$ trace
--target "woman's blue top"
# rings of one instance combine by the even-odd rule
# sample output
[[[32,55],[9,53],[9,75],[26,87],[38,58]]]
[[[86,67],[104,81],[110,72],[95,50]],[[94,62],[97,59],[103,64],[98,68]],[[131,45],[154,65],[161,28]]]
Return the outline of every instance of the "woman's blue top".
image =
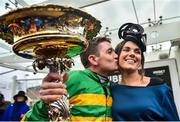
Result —
[[[165,121],[172,120],[174,121],[179,119],[176,107],[174,101],[172,91],[166,84],[167,83],[161,82],[160,84],[150,85],[144,87],[140,86],[133,86],[121,85],[117,83],[113,84],[112,87],[113,104],[112,108],[112,112],[113,120],[116,121],[159,121],[157,120]],[[150,83],[154,82],[154,83],[159,81],[155,78],[151,78]]]

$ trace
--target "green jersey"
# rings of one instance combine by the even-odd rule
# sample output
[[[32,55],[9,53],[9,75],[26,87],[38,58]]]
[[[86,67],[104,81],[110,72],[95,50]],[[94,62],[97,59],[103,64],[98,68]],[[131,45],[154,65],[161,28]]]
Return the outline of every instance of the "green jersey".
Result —
[[[74,121],[110,121],[112,120],[111,116],[112,96],[111,98],[110,88],[110,84],[108,79],[106,79],[105,83],[101,83],[102,79],[95,73],[90,70],[86,69],[82,71],[81,70],[77,71],[70,71],[68,80],[66,82],[67,89],[69,96],[69,101],[71,105],[72,103],[71,114],[71,120]],[[25,122],[26,120],[35,121],[33,120],[43,121],[41,120],[47,121],[49,120],[48,115],[48,111],[47,106],[44,102],[40,101],[38,101],[29,112],[27,112],[24,118]]]

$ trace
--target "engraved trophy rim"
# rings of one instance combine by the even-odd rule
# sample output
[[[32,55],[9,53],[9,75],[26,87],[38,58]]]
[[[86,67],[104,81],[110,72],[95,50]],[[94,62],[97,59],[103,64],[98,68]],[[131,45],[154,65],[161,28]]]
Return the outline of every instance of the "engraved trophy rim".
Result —
[[[52,43],[53,46],[55,44],[51,42],[53,41],[48,41],[48,38],[55,39],[58,46],[58,39],[65,44],[63,45],[72,48],[82,48],[78,53],[69,56],[72,57],[78,55],[83,51],[83,47],[85,47],[88,41],[98,34],[97,33],[100,31],[101,26],[101,22],[94,17],[87,13],[79,9],[67,6],[59,5],[47,4],[49,5],[37,5],[23,8],[19,8],[11,11],[1,16],[0,17],[0,37],[8,43],[12,45],[14,53],[24,58],[33,59],[31,58],[36,58],[37,55],[34,50],[35,47],[44,46],[46,42]],[[65,38],[68,40],[61,40]]]

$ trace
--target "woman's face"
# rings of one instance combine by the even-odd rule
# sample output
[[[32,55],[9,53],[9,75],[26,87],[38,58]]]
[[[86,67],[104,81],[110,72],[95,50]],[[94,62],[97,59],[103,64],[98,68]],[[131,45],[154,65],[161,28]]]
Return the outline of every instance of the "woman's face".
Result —
[[[124,71],[129,71],[127,72],[131,71],[130,72],[138,70],[138,69],[141,65],[141,53],[142,53],[140,49],[136,44],[131,41],[127,41],[123,47],[121,53],[120,51],[119,61],[119,65],[121,70]]]

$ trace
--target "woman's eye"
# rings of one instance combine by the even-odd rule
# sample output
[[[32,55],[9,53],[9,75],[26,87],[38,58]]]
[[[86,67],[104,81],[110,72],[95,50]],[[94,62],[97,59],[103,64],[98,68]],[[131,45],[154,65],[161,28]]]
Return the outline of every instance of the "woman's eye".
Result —
[[[141,51],[139,50],[135,50],[135,53],[140,54],[141,54]]]

